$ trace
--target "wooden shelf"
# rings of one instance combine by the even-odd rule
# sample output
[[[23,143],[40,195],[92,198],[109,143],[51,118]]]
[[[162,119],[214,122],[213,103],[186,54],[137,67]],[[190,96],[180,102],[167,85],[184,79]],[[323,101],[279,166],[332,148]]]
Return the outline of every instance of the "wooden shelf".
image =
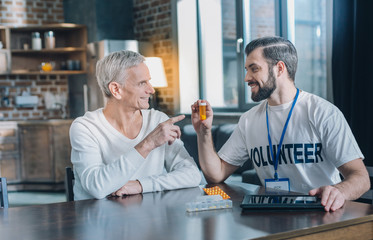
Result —
[[[67,23],[62,23],[60,24],[34,25],[29,26],[9,27],[0,27],[0,41],[2,41],[6,50],[10,51],[10,70],[1,73],[1,75],[60,75],[86,74],[86,57],[87,35],[86,27],[83,25]],[[42,38],[42,42],[44,43],[44,33],[48,31],[53,31],[55,38],[55,48],[51,49],[45,49],[43,44],[43,49],[39,50],[35,50],[31,49],[31,34],[34,32],[39,32]],[[55,62],[55,71],[47,72],[39,71],[42,62]],[[63,70],[69,60],[78,61],[81,69],[78,71]],[[28,45],[28,50],[24,49],[24,44]]]
[[[72,30],[79,29],[84,29],[86,28],[85,25],[70,23],[58,23],[56,24],[35,25],[31,25],[23,26],[11,27],[12,31],[36,31],[63,30],[67,31]]]
[[[86,48],[72,47],[66,47],[64,48],[45,49],[39,50],[33,50],[31,49],[27,50],[19,49],[15,49],[11,50],[11,53],[20,54],[35,54],[42,53],[40,54],[47,53],[62,53],[81,52],[85,52],[86,50]]]
[[[86,71],[82,71],[66,70],[59,70],[47,72],[41,71],[37,71],[19,70],[15,70],[7,74],[12,75],[73,75],[82,74],[86,74]]]

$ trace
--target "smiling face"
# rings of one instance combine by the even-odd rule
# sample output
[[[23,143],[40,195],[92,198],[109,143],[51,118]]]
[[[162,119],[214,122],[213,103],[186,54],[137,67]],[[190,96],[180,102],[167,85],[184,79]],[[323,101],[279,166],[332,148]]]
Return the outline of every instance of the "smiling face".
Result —
[[[269,98],[276,88],[276,78],[273,72],[272,68],[268,68],[268,63],[262,55],[262,48],[257,48],[248,55],[246,59],[245,66],[246,73],[245,80],[251,88],[251,97],[253,101],[258,102],[265,99]]]
[[[123,103],[128,107],[135,110],[148,109],[149,107],[149,97],[155,92],[152,86],[149,82],[151,78],[150,75],[149,70],[145,63],[140,63],[139,65],[132,67],[127,70],[127,77],[122,88],[121,99],[123,99]]]

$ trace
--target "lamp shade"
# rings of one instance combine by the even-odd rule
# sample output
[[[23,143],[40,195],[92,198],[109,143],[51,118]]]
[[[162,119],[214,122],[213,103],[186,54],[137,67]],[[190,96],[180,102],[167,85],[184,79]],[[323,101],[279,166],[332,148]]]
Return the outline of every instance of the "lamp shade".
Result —
[[[163,87],[167,87],[167,80],[166,76],[162,59],[158,57],[146,57],[145,63],[149,69],[150,74],[151,78],[150,82],[153,87],[156,88]]]

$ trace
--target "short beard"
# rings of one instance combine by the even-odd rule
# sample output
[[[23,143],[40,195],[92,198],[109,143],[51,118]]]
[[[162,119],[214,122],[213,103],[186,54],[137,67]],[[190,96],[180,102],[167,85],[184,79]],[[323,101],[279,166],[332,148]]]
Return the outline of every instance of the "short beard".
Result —
[[[252,93],[251,97],[253,101],[258,102],[263,100],[269,98],[276,88],[276,80],[271,67],[269,67],[269,75],[267,81],[264,85],[265,86],[261,87],[258,84],[259,90],[257,93]]]

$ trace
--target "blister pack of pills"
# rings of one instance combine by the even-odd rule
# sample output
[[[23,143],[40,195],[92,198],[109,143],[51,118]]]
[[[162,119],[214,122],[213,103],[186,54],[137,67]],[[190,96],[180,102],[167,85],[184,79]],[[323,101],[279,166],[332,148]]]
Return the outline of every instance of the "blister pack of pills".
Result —
[[[225,200],[230,198],[230,196],[223,191],[219,186],[214,186],[216,187],[208,188],[203,188],[203,190],[207,193],[205,194],[212,195],[218,195],[223,196],[221,197]]]
[[[205,196],[200,196],[195,199],[195,201],[186,203],[186,211],[189,212],[203,211],[207,210],[222,209],[232,208],[232,201],[230,200],[226,200],[220,195],[207,195]]]

